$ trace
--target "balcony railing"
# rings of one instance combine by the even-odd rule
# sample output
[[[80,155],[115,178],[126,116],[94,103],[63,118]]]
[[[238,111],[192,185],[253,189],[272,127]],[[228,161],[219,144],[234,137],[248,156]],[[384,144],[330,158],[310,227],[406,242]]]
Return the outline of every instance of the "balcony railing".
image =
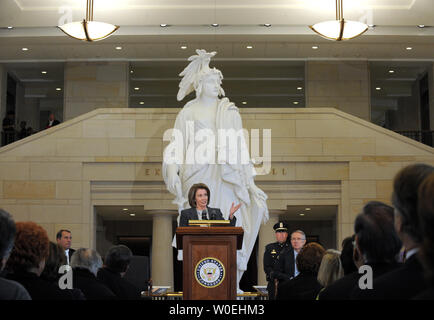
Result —
[[[427,145],[433,147],[434,135],[434,131],[427,130],[425,131],[394,131],[396,132],[407,137]]]

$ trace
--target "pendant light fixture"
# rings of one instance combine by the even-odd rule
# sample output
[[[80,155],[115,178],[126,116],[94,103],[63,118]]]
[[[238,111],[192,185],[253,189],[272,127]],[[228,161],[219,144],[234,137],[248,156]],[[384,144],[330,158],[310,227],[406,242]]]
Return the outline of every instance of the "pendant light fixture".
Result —
[[[362,34],[368,30],[368,25],[360,22],[356,21],[345,20],[343,16],[343,0],[336,0],[336,20],[330,21],[321,22],[308,27],[324,38],[335,41],[339,41],[352,39]]]
[[[71,37],[79,40],[91,42],[101,40],[106,38],[113,34],[120,27],[108,23],[93,21],[93,0],[87,0],[86,17],[83,21],[79,21],[68,23],[58,27],[66,34]]]

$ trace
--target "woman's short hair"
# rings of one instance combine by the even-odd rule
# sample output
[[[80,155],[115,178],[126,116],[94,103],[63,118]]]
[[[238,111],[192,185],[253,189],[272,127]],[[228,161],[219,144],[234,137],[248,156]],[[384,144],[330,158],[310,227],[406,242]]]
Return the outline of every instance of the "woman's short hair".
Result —
[[[105,257],[105,266],[112,270],[112,271],[120,273],[121,272],[126,272],[127,269],[131,261],[132,256],[132,252],[127,246],[123,245],[118,245],[110,248]]]
[[[300,273],[306,273],[317,274],[324,254],[325,250],[321,245],[315,242],[312,242],[305,245],[297,256],[296,260],[297,268]]]
[[[210,190],[207,185],[206,185],[202,183],[197,183],[199,184],[194,184],[190,189],[188,195],[188,199],[189,203],[192,208],[196,208],[196,202],[195,198],[197,190],[201,189],[205,189],[207,191],[208,199],[207,205],[209,205],[210,199],[211,197]]]
[[[319,283],[324,287],[328,286],[337,280],[343,277],[344,273],[340,257],[341,253],[339,251],[332,249],[328,249],[325,253],[322,259],[319,269],[317,278]]]
[[[102,266],[102,258],[95,250],[83,248],[79,248],[81,249],[76,250],[72,256],[70,264],[72,268],[79,268],[86,269],[93,273],[96,277],[98,271]]]
[[[422,242],[422,237],[417,210],[418,206],[418,188],[427,176],[434,172],[434,167],[426,164],[412,164],[400,170],[394,179],[393,188],[392,203],[401,218],[402,227],[402,231],[409,235],[415,242],[420,243]]]
[[[27,271],[32,268],[39,268],[41,262],[47,259],[49,252],[49,239],[46,231],[40,226],[33,222],[16,222],[16,236],[14,245],[11,254],[7,263],[7,269],[12,272],[19,271]]]
[[[59,269],[62,265],[66,265],[66,257],[64,249],[54,242],[49,242],[49,254],[47,258],[45,264],[45,268],[40,276],[48,281],[53,282],[57,280],[61,276],[59,273]]]

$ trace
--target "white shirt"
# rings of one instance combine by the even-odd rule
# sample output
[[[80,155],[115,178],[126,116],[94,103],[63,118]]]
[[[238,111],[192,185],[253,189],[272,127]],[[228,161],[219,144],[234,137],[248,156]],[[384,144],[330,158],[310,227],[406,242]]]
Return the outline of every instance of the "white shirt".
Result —
[[[414,248],[406,252],[406,260],[408,260],[412,255],[416,254],[419,250],[419,248]]]
[[[200,210],[196,208],[198,215],[198,220],[203,220],[202,217],[202,210]],[[207,215],[208,221],[209,219],[208,212],[207,208],[205,210]]]
[[[66,249],[65,252],[66,257],[67,261],[67,265],[71,264],[70,263],[69,258],[69,249]]]
[[[298,251],[297,253],[295,249],[294,251],[294,262],[295,266],[294,273],[294,277],[298,276],[299,272],[300,273],[297,268],[296,257],[297,259]]]

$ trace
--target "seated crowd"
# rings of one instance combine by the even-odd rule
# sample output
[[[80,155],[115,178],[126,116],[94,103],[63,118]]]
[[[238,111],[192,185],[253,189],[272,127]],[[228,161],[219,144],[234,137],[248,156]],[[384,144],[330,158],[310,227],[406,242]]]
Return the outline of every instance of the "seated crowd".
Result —
[[[33,222],[14,222],[10,214],[0,209],[0,245],[1,267],[2,274],[0,278],[0,300],[130,300],[141,300],[141,290],[123,278],[129,266],[133,254],[128,247],[122,245],[114,246],[107,253],[104,266],[100,255],[94,250],[83,248],[77,250],[72,254],[70,265],[67,264],[67,256],[64,248],[57,244],[50,242],[46,231],[40,226]],[[68,286],[68,274],[72,270],[72,284]],[[58,273],[64,265],[64,272]]]
[[[305,245],[296,256],[297,276],[278,284],[276,300],[354,300],[409,299],[434,299],[434,167],[423,164],[415,164],[403,168],[395,177],[393,184],[392,206],[376,201],[372,201],[366,204],[356,218],[354,224],[354,235],[343,240],[341,252],[332,249],[326,250],[318,243],[312,242]],[[0,251],[2,276],[0,278],[0,299],[13,300],[50,300],[141,299],[141,290],[123,278],[132,258],[131,249],[122,245],[114,246],[108,252],[103,263],[101,256],[94,250],[81,248],[73,253],[68,268],[72,268],[73,284],[72,288],[60,289],[59,284],[63,281],[58,271],[61,266],[67,264],[66,248],[50,242],[46,231],[40,226],[32,222],[14,222],[9,213],[0,209]]]

